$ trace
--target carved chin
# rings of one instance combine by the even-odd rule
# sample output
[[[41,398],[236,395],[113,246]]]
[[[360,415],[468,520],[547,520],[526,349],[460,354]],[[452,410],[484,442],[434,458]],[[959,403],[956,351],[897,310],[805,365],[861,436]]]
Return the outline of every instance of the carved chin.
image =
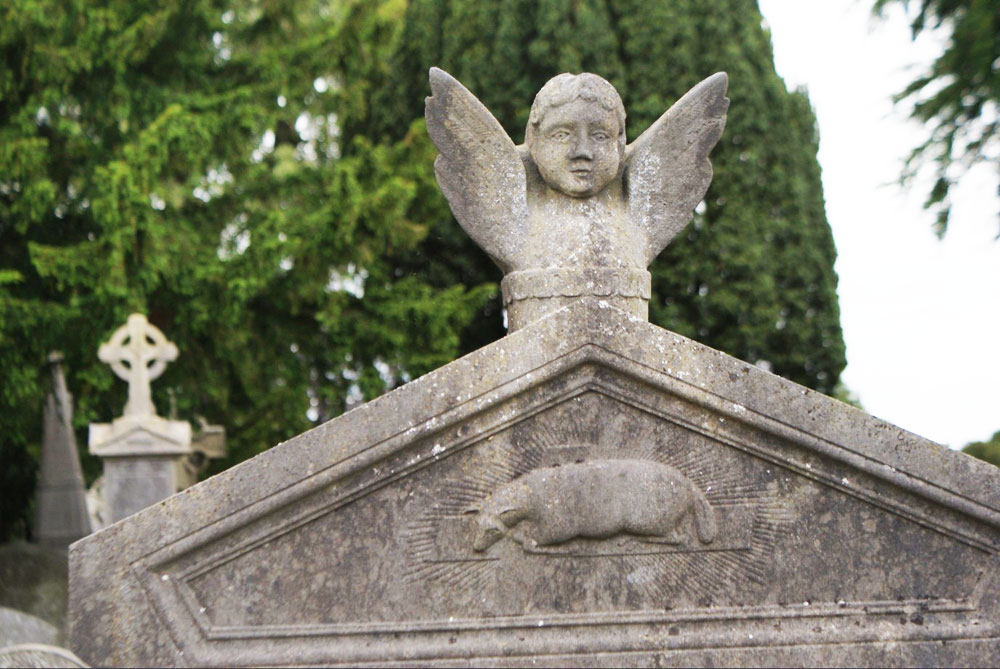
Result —
[[[492,528],[481,529],[474,539],[473,547],[475,551],[482,552],[500,540],[504,535],[503,531],[497,528]]]
[[[592,173],[582,174],[568,173],[552,179],[546,179],[547,183],[554,189],[572,197],[579,198],[590,197],[600,192],[610,183],[611,179],[602,178]]]
[[[575,184],[571,182],[566,187],[563,192],[568,195],[579,198],[584,197],[589,197],[595,194],[601,190],[600,188],[595,188],[591,180],[587,179],[585,183]]]

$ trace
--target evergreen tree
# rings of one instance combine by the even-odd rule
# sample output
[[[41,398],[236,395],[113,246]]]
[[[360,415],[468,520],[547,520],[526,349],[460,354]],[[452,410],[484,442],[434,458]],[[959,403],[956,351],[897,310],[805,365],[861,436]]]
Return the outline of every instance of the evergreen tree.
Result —
[[[418,276],[397,277],[384,255],[419,242],[426,228],[406,213],[420,193],[435,152],[425,136],[404,131],[397,142],[376,145],[357,133],[342,141],[342,131],[367,119],[371,86],[387,73],[389,47],[399,27],[403,3],[324,3],[194,0],[182,2],[15,0],[0,10],[0,44],[5,64],[0,71],[0,414],[2,418],[0,538],[24,534],[37,461],[48,350],[65,351],[80,445],[86,445],[86,425],[122,414],[126,388],[96,356],[96,349],[132,311],[144,311],[182,353],[153,387],[160,414],[168,414],[168,393],[174,397],[178,416],[195,422],[197,414],[227,427],[230,457],[222,466],[244,459],[408,378],[439,366],[458,355],[458,332],[494,288],[433,287]],[[100,466],[87,458],[85,469],[92,479]]]
[[[376,112],[365,132],[388,141],[399,138],[422,113],[429,66],[437,65],[452,73],[486,104],[516,142],[522,139],[533,95],[551,76],[564,71],[593,71],[612,81],[622,95],[629,115],[628,132],[630,142],[693,85],[716,70],[729,72],[731,102],[726,133],[712,154],[715,180],[691,226],[654,263],[651,321],[749,361],[765,365],[786,378],[831,394],[846,362],[836,294],[835,251],[825,212],[818,162],[816,122],[805,92],[788,92],[774,70],[770,41],[755,3],[748,0],[675,0],[667,3],[642,0],[526,0],[472,3],[455,0],[413,0],[408,7],[402,37],[394,55],[394,75],[377,96]],[[438,286],[499,280],[500,273],[451,218],[440,194],[428,185],[419,218],[431,224],[431,232],[414,253],[403,254],[394,261]],[[496,297],[465,333],[463,343],[470,349],[502,336]]]
[[[1000,431],[997,431],[988,441],[982,442],[971,442],[962,448],[962,452],[994,465],[1000,468]]]

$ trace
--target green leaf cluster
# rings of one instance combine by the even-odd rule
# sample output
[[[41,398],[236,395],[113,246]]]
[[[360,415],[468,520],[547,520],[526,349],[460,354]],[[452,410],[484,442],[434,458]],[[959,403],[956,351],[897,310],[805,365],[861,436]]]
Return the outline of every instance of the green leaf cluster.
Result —
[[[1000,468],[1000,431],[997,431],[988,441],[982,442],[973,442],[968,444],[962,448],[962,452],[994,465]]]
[[[1000,4],[995,0],[921,0],[911,3],[917,7],[911,23],[913,38],[926,30],[944,30],[948,36],[946,48],[926,72],[919,75],[894,98],[897,102],[907,100],[913,103],[911,116],[929,129],[927,139],[913,150],[907,160],[901,179],[903,184],[910,184],[921,167],[929,163],[933,165],[935,179],[924,205],[936,214],[934,228],[939,237],[946,233],[950,216],[952,188],[969,167],[981,163],[997,166],[1000,146],[1000,119],[997,106],[1000,102]],[[910,0],[875,0],[874,11],[879,15],[890,3],[910,7]]]
[[[404,5],[398,2],[187,1],[183,2],[12,0],[0,8],[0,44],[5,64],[0,71],[0,414],[2,421],[0,537],[25,534],[37,459],[48,350],[64,351],[80,443],[85,446],[86,425],[120,416],[127,389],[96,356],[96,348],[134,311],[144,312],[182,352],[153,388],[159,411],[193,421],[200,415],[227,428],[230,457],[218,467],[235,463],[458,356],[458,334],[495,289],[492,285],[431,285],[418,274],[400,273],[391,258],[420,242],[428,230],[420,217],[435,152],[420,124],[404,128],[397,141],[377,143],[345,129],[367,124],[375,85],[386,76]],[[87,457],[84,464],[89,478],[96,476],[100,464]]]

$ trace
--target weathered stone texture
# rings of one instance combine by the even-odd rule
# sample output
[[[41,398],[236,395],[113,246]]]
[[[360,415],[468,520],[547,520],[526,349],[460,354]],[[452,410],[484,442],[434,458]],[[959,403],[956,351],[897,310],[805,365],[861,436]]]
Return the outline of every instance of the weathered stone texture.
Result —
[[[581,300],[503,339],[73,545],[71,549],[72,648],[90,664],[412,664],[735,665],[760,664],[935,665],[1000,663],[1000,471],[660,328],[590,298]]]
[[[503,289],[513,334],[92,536],[71,547],[71,614],[73,647],[91,664],[240,665],[694,665],[1000,665],[1000,471],[886,424],[859,411],[645,322],[649,262],[683,226],[712,178],[707,155],[722,131],[726,107],[724,74],[705,80],[627,148],[621,100],[607,82],[593,75],[555,77],[536,97],[524,147],[515,147],[479,101],[447,74],[432,69],[427,128],[439,149],[437,177],[460,223],[506,272]]]
[[[512,332],[582,296],[596,296],[636,317],[647,319],[650,288],[649,263],[687,224],[711,182],[712,169],[708,156],[721,135],[728,107],[726,74],[718,73],[698,84],[631,144],[626,145],[625,108],[614,86],[596,74],[559,74],[544,85],[533,102],[523,145],[516,146],[483,104],[448,73],[433,67],[429,75],[433,95],[426,100],[427,131],[440,153],[434,165],[438,182],[460,224],[506,274],[500,287]]]
[[[59,630],[45,620],[18,610],[0,606],[0,648],[14,645],[31,643],[52,644],[58,643],[60,636]]]
[[[43,416],[43,438],[40,473],[35,496],[36,500],[34,530],[35,540],[47,546],[64,549],[71,543],[89,534],[91,529],[86,506],[84,482],[72,422],[72,397],[67,388],[61,365],[63,357],[59,352],[49,355],[52,377],[52,389],[47,396]]]
[[[0,545],[0,606],[18,610],[44,620],[59,631],[59,643],[63,642],[66,630],[68,577],[67,550],[18,541]]]

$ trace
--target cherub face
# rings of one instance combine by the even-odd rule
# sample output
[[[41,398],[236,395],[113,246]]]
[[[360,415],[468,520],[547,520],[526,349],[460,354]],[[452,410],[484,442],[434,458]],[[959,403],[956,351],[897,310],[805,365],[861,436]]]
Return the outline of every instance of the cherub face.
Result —
[[[529,149],[542,177],[549,186],[570,196],[581,198],[589,197],[602,191],[617,176],[622,158],[622,149],[619,136],[621,130],[616,114],[597,103],[578,98],[570,102],[547,110],[541,122],[533,132]]]

